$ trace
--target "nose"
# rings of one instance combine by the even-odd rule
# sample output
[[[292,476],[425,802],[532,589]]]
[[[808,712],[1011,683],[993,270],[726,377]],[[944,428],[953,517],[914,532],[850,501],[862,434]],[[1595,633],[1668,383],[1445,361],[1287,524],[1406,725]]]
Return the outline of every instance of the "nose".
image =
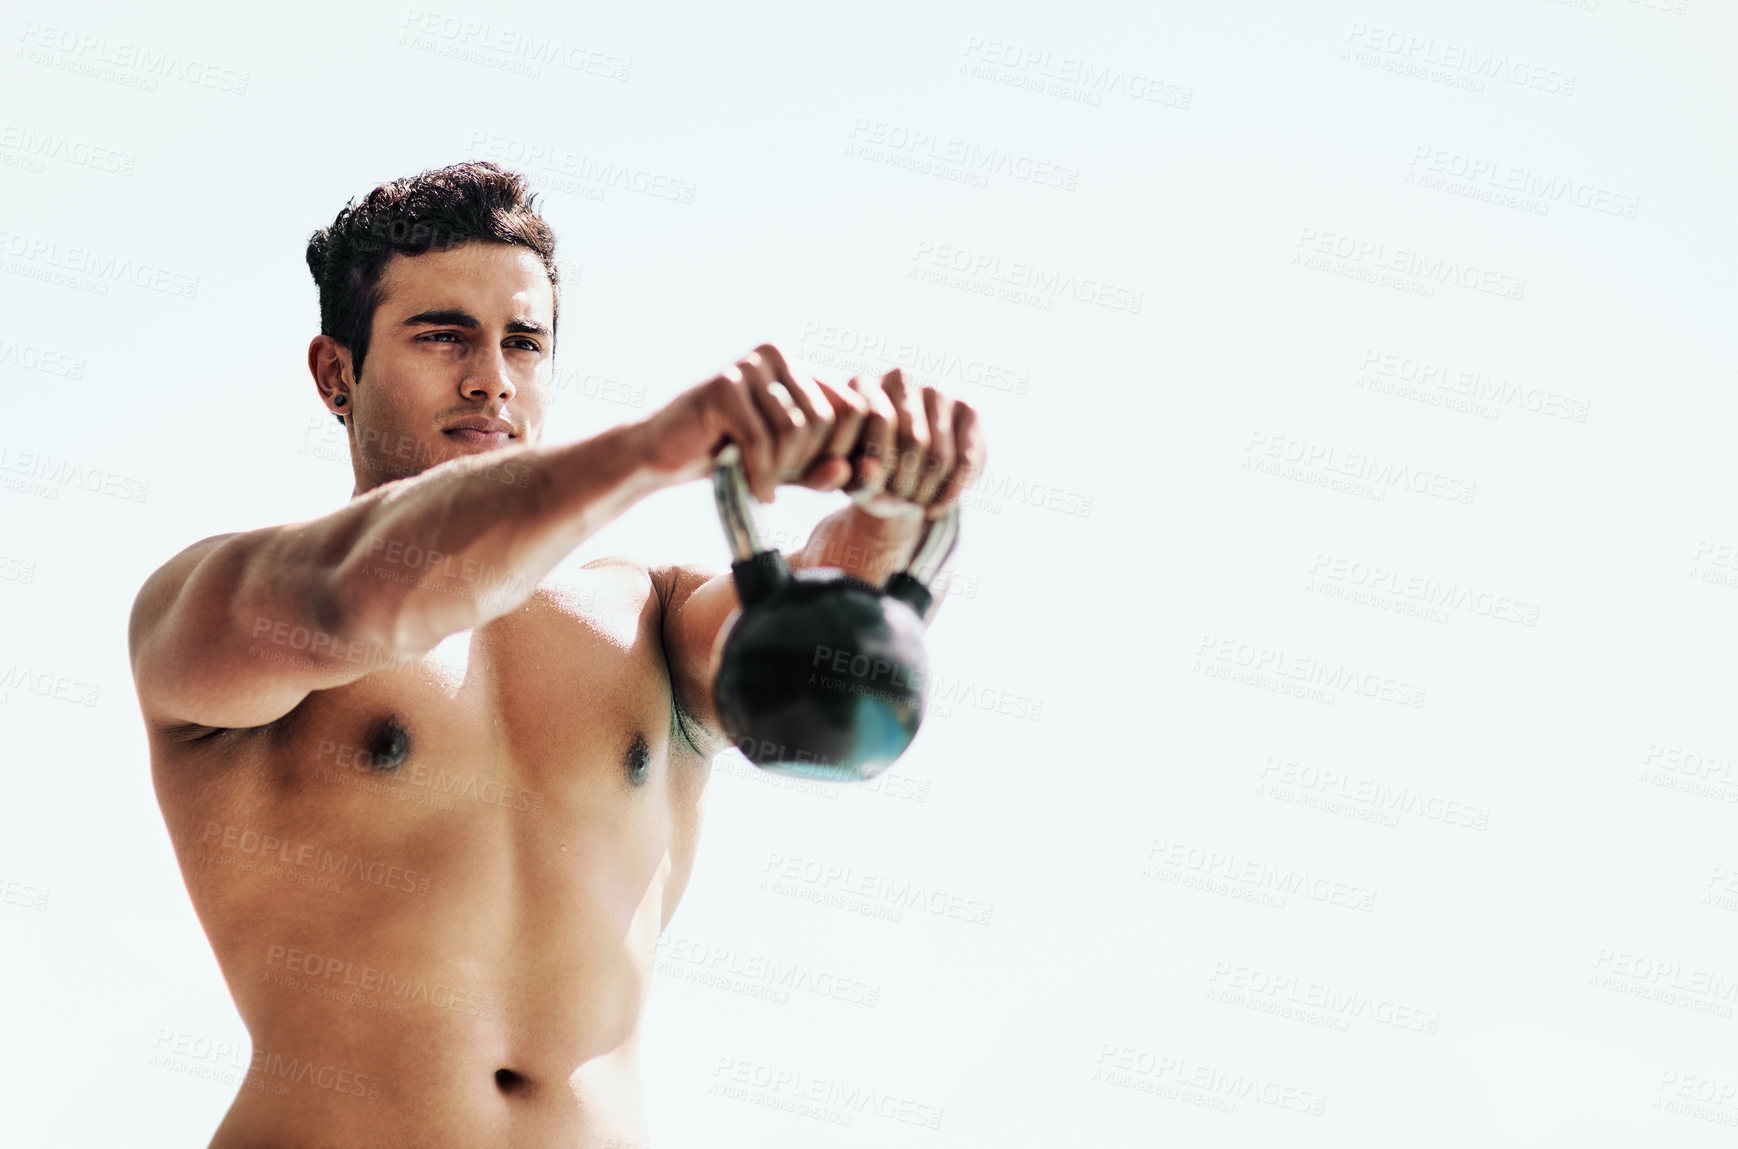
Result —
[[[470,400],[498,398],[504,403],[511,400],[517,392],[502,349],[497,346],[492,351],[471,360],[469,364],[471,369],[462,376],[460,383],[460,395]]]

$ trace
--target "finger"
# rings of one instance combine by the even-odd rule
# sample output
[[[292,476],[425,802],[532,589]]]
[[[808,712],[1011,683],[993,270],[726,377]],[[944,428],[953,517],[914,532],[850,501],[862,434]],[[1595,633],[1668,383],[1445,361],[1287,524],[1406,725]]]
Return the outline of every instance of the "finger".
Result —
[[[715,394],[714,404],[726,436],[739,447],[745,476],[751,491],[764,502],[775,484],[771,430],[751,397],[740,369],[733,365],[710,382]]]
[[[955,464],[935,498],[926,509],[926,517],[935,518],[960,499],[964,492],[972,487],[983,473],[987,462],[987,446],[980,419],[975,409],[965,402],[955,401],[953,409],[953,428]]]
[[[829,492],[841,489],[852,477],[852,467],[850,461],[842,456],[830,455],[817,458],[793,485],[797,485],[820,492]]]
[[[787,481],[796,480],[799,473],[806,477],[826,451],[834,427],[835,411],[819,379],[804,362],[789,359],[773,344],[763,344],[757,351],[785,385],[804,416],[804,422],[793,447],[793,456],[786,473]],[[833,485],[822,488],[832,490]]]
[[[817,385],[834,413],[831,431],[826,442],[820,446],[816,458],[800,484],[821,491],[838,490],[852,478],[853,472],[849,457],[868,410],[868,403],[855,391],[818,380]]]
[[[814,428],[819,425],[822,430],[830,429],[831,417],[830,405],[818,382],[810,371],[794,368],[780,350],[772,344],[763,344],[755,349],[754,355],[759,356],[760,363],[774,381],[784,384],[805,419],[805,427]]]
[[[847,490],[878,493],[885,489],[892,461],[896,430],[896,414],[891,401],[882,389],[878,378],[858,376],[850,380],[850,387],[864,402],[865,408],[860,432],[850,452],[854,477]]]
[[[771,377],[767,366],[758,355],[752,353],[739,362],[749,394],[771,431],[772,481],[775,485],[790,477],[804,417],[785,384]],[[763,502],[773,502],[770,492],[762,497]]]
[[[954,466],[955,458],[953,399],[933,387],[927,386],[922,389],[922,400],[930,433],[930,441],[924,460],[924,469],[913,500],[922,506],[932,503]]]
[[[870,409],[868,402],[857,392],[848,388],[843,388],[818,380],[819,385],[834,410],[833,428],[826,450],[829,455],[846,456],[856,443],[862,427]]]
[[[930,441],[927,415],[923,409],[921,396],[910,387],[899,368],[895,367],[883,376],[882,389],[893,404],[896,417],[896,438],[894,464],[886,485],[887,492],[911,500],[917,491]]]

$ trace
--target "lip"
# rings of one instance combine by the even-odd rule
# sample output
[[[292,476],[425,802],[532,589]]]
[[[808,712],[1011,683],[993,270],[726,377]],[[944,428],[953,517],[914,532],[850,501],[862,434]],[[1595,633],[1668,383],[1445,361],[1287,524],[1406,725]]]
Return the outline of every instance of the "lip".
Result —
[[[499,446],[507,444],[513,437],[512,425],[501,420],[477,416],[462,419],[443,429],[443,434],[469,445],[484,446]]]

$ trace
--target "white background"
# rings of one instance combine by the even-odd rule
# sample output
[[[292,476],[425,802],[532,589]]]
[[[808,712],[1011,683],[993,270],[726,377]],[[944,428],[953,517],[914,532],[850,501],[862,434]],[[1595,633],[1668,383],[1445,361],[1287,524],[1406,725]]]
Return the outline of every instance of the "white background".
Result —
[[[959,587],[932,630],[932,657],[954,691],[880,790],[781,785],[720,759],[695,880],[666,937],[645,1027],[647,1099],[658,1145],[1729,1145],[1738,1110],[1738,739],[1731,726],[1738,546],[1734,483],[1734,13],[1717,0],[1267,4],[913,5],[221,6],[148,16],[118,4],[6,5],[0,73],[0,522],[0,763],[1,1139],[10,1145],[203,1145],[236,1091],[247,1040],[186,896],[153,794],[124,645],[130,601],[148,572],[198,537],[327,514],[348,498],[352,477],[304,367],[317,313],[305,237],[378,181],[465,159],[500,159],[533,177],[568,268],[551,443],[638,417],[767,338],[836,376],[900,361],[983,411],[991,468],[964,520]],[[703,483],[647,501],[575,553],[725,559]],[[833,501],[790,492],[771,517],[799,535]],[[819,1081],[873,1100],[790,1111]]]

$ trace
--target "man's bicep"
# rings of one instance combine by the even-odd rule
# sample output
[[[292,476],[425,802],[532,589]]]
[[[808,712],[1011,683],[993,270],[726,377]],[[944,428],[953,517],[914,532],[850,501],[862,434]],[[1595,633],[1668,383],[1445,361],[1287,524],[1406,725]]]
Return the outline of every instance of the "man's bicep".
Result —
[[[712,656],[717,637],[739,604],[730,570],[687,566],[654,568],[651,573],[663,608],[662,638],[677,714],[685,732],[701,753],[712,754],[729,744],[729,738],[720,728],[712,691]]]

